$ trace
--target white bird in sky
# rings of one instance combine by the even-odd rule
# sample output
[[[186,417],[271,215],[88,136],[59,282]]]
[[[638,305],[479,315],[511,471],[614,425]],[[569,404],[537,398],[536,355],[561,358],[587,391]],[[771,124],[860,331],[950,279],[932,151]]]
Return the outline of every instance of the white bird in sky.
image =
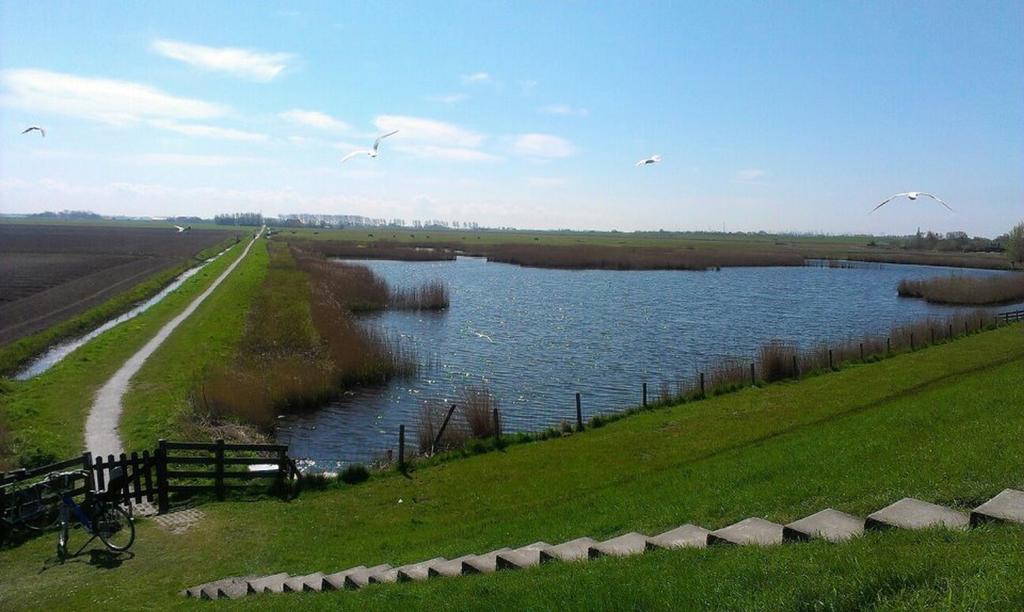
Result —
[[[933,199],[952,212],[952,208],[942,200],[933,194],[922,192],[904,192],[893,195],[878,205],[869,212],[869,214],[893,200],[900,197],[906,197],[911,200],[915,200],[922,195]]]
[[[378,149],[380,144],[383,139],[396,134],[398,130],[393,131],[379,136],[375,141],[372,149],[366,150],[359,150],[353,151],[343,157],[340,163],[342,163],[358,155],[365,154],[372,158],[376,158],[378,154]]]
[[[42,127],[33,125],[27,128],[20,133],[25,134],[31,131],[39,131],[42,137],[45,137],[45,131]]]
[[[180,233],[191,230],[191,226],[181,227],[183,226],[174,225],[174,226],[177,230],[178,233]]]
[[[656,154],[635,163],[636,166],[642,166],[649,165],[662,162],[662,158],[660,154]]]

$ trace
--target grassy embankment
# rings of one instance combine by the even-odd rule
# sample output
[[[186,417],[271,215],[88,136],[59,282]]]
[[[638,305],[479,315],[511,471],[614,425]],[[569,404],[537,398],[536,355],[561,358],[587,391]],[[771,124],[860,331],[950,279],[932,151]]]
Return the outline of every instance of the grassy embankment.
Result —
[[[554,543],[585,535],[602,538],[633,530],[651,534],[690,521],[713,529],[753,515],[784,523],[829,506],[863,516],[906,495],[968,509],[1006,487],[1024,487],[1024,454],[1012,452],[1024,434],[1024,336],[1016,325],[872,364],[847,365],[834,374],[744,390],[698,403],[646,412],[586,433],[415,470],[408,479],[392,471],[355,487],[306,493],[296,501],[229,502],[205,505],[206,518],[193,530],[178,536],[142,520],[133,557],[114,564],[88,558],[54,566],[52,538],[41,538],[0,553],[0,574],[11,587],[0,590],[0,608],[61,607],[191,608],[197,604],[175,594],[181,587],[230,575],[343,569],[357,564],[406,563],[441,555],[450,557],[543,540]],[[292,609],[296,606],[361,609],[498,609],[863,608],[1019,608],[1024,602],[1020,574],[1024,569],[1024,527],[993,526],[959,534],[941,531],[876,533],[843,545],[812,543],[770,548],[721,548],[653,553],[632,559],[548,565],[528,571],[367,588],[358,592],[264,596],[207,605],[212,608]]]
[[[28,381],[4,381],[0,399],[0,419],[8,429],[9,450],[0,453],[0,466],[37,465],[56,458],[65,458],[81,452],[85,420],[97,390],[120,366],[164,325],[205,289],[242,251],[244,244],[239,244],[206,267],[149,310],[103,334],[81,347],[45,373]],[[252,265],[247,261],[236,270],[236,274]],[[217,291],[211,300],[224,291]],[[179,367],[191,367],[188,363]]]
[[[74,317],[35,334],[19,339],[0,348],[0,376],[11,376],[22,366],[51,346],[63,340],[87,333],[105,322],[118,316],[157,294],[179,275],[188,269],[224,250],[235,243],[235,238],[231,238],[198,253],[192,259],[159,273],[115,297]]]
[[[423,230],[380,228],[325,230],[283,228],[276,231],[280,239],[338,243],[330,247],[341,256],[412,259],[444,259],[452,256],[443,252],[410,251],[411,247],[431,247],[490,257],[497,261],[547,267],[629,269],[697,269],[720,266],[800,265],[804,259],[850,259],[863,261],[1005,269],[1009,268],[1007,257],[997,253],[967,253],[907,250],[898,246],[898,240],[868,236],[804,236],[699,232],[610,232]]]
[[[922,298],[931,303],[966,305],[990,305],[1007,304],[1024,301],[1024,272],[1002,275],[978,278],[961,276],[939,277],[922,280],[902,280],[898,286],[898,292],[901,297]]]

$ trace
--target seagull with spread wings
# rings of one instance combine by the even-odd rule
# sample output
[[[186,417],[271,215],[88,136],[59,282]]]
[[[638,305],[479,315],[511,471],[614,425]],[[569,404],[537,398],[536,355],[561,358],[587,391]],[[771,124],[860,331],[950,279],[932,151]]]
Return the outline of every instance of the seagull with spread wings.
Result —
[[[20,133],[25,134],[34,131],[39,131],[41,136],[45,138],[45,130],[39,126],[34,125],[27,128]]]
[[[662,162],[662,155],[656,154],[648,158],[638,161],[635,165],[639,167],[640,166],[650,165]]]
[[[358,150],[350,152],[342,158],[341,163],[343,163],[352,158],[360,155],[365,154],[372,158],[376,158],[378,155],[378,151],[380,144],[383,139],[396,134],[398,130],[393,131],[379,136],[374,143],[372,149],[366,150]]]
[[[190,225],[185,227],[174,225],[175,229],[176,228],[178,233],[189,231],[192,229]]]
[[[906,197],[911,200],[915,200],[922,196],[928,197],[934,200],[952,212],[954,211],[948,204],[936,196],[932,194],[924,192],[912,192],[914,191],[895,194],[884,201],[871,210],[869,214],[873,212],[893,200],[902,197]]]

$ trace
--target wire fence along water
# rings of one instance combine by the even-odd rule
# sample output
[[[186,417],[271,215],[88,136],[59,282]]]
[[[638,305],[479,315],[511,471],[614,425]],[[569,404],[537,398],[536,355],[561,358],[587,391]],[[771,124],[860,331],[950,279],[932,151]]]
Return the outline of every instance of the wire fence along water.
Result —
[[[334,471],[347,464],[360,463],[384,467],[402,464],[416,456],[460,448],[482,439],[521,434],[530,439],[549,437],[601,426],[620,417],[646,409],[668,406],[783,380],[838,371],[845,363],[873,361],[921,349],[1024,320],[1024,310],[996,313],[978,310],[927,319],[894,327],[887,335],[870,335],[801,349],[793,344],[777,341],[763,345],[757,354],[747,359],[732,358],[718,361],[686,377],[651,382],[638,380],[633,385],[612,385],[601,390],[606,392],[613,387],[617,395],[633,393],[635,404],[615,405],[591,401],[594,389],[567,390],[564,403],[549,412],[560,416],[543,422],[504,413],[497,398],[489,398],[484,412],[488,415],[493,411],[493,426],[478,434],[466,425],[458,426],[458,414],[470,408],[463,396],[461,404],[426,398],[421,416],[390,431],[392,443],[332,462],[302,461],[307,471]],[[438,442],[453,430],[457,431],[445,445]]]

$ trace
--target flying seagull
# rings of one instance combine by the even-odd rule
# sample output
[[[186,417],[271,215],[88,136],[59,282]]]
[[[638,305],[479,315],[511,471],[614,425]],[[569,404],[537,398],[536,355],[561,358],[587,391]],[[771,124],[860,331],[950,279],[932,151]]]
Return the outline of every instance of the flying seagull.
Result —
[[[922,192],[904,192],[893,195],[878,205],[869,212],[869,214],[893,200],[900,197],[906,197],[911,200],[915,200],[922,195],[933,199],[952,212],[952,208],[942,200],[933,194]]]
[[[655,154],[648,158],[636,162],[635,166],[642,166],[660,163],[662,159],[661,155]]]
[[[176,228],[178,233],[189,231],[192,229],[190,225],[185,227],[174,225],[175,229]]]
[[[342,163],[358,155],[365,154],[372,158],[376,158],[378,154],[378,149],[380,144],[383,139],[396,134],[398,130],[393,131],[379,136],[375,141],[371,150],[357,150],[351,152],[342,158],[341,163]]]
[[[45,137],[45,131],[42,127],[33,125],[27,128],[20,133],[25,134],[31,131],[39,131],[42,137]]]

